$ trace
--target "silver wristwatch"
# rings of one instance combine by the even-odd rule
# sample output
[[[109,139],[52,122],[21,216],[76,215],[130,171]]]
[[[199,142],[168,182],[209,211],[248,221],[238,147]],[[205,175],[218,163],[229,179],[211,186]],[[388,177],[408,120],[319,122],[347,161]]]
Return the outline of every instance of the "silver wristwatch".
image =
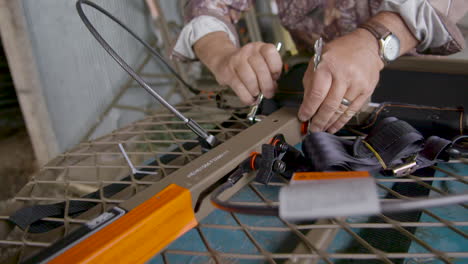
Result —
[[[379,45],[379,54],[381,58],[385,64],[390,62],[396,59],[400,54],[400,41],[397,36],[388,29],[383,25],[377,22],[369,21],[359,26],[359,27],[367,30],[373,35],[377,38]]]

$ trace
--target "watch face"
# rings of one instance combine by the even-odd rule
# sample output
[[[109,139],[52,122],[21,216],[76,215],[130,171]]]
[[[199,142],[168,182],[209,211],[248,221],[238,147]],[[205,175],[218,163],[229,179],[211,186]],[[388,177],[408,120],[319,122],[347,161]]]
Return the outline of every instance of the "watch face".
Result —
[[[399,55],[400,47],[400,42],[398,38],[394,35],[392,34],[385,38],[383,50],[383,55],[386,61],[392,61],[396,59]]]

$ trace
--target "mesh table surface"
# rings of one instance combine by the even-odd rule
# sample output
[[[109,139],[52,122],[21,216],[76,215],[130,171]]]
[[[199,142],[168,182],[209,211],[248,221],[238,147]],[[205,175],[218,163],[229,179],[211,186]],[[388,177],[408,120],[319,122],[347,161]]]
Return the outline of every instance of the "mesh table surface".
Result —
[[[468,263],[468,216],[465,205],[455,205],[409,214],[380,215],[373,217],[358,217],[291,223],[277,217],[249,216],[215,210],[195,228],[171,244],[163,252],[152,259],[149,263]],[[201,152],[187,146],[197,142],[191,131],[169,113],[163,111],[96,140],[83,143],[48,163],[2,210],[0,217],[0,263],[15,263],[48,246],[53,242],[69,234],[71,230],[116,205],[130,198],[136,193],[155,183],[201,155]],[[443,196],[467,191],[468,165],[461,163],[447,163],[434,167],[435,174],[416,175],[400,178],[376,176],[381,199],[410,199],[414,192],[428,196]],[[247,128],[250,124],[240,115],[216,108],[216,103],[207,96],[199,96],[180,104],[177,108],[183,113],[197,121],[210,132],[216,134],[219,139],[226,140]],[[63,201],[67,203],[65,217],[46,220],[64,223],[63,227],[46,234],[32,234],[11,226],[7,220],[10,215],[20,208],[37,204],[48,204]],[[233,196],[231,200],[245,204],[277,203],[279,189],[287,183],[287,179],[279,178],[268,186],[250,183]],[[111,198],[101,195],[101,199],[86,199],[80,197],[97,190],[103,193],[103,187],[114,183],[125,184],[129,187]],[[75,218],[68,216],[68,205],[70,201],[91,201],[97,204],[95,208]],[[137,169],[146,169],[157,172],[139,179],[135,178],[118,147],[119,142],[123,146],[130,159]],[[163,160],[168,155],[177,158],[168,163]],[[128,181],[121,180],[130,175]]]
[[[197,143],[196,136],[180,121],[170,113],[163,110],[149,117],[117,130],[99,139],[83,143],[46,164],[20,191],[15,198],[5,204],[4,208],[0,208],[0,263],[9,262],[15,263],[33,253],[50,246],[52,242],[69,234],[72,230],[114,206],[130,198],[147,187],[162,179],[202,154],[199,149],[192,147]],[[195,120],[203,127],[223,142],[247,128],[249,124],[241,115],[225,110],[218,109],[215,102],[209,95],[197,96],[180,104],[176,108],[186,116]],[[6,219],[18,209],[33,205],[57,203],[66,201],[65,218],[46,218],[45,220],[64,223],[63,227],[46,234],[32,234],[11,226]],[[88,212],[73,218],[68,215],[69,201],[93,201],[98,205]],[[156,173],[138,179],[133,174],[118,145],[121,144],[134,166],[139,170],[149,170]],[[110,184],[125,184],[127,188],[116,195],[106,198],[102,188]],[[81,198],[85,195],[96,191],[101,192],[101,199]]]

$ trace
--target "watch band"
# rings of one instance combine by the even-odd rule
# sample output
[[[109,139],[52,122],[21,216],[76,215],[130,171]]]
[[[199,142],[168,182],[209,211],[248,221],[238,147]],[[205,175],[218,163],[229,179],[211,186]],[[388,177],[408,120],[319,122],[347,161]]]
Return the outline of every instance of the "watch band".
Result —
[[[378,40],[383,39],[392,33],[392,32],[383,25],[377,22],[373,21],[368,21],[363,24],[359,25],[359,27],[367,30],[377,38]]]

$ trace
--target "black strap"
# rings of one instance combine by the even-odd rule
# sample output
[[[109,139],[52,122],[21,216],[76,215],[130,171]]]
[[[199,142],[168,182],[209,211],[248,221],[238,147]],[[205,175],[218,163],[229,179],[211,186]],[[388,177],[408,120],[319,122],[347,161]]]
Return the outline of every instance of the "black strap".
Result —
[[[10,216],[9,220],[24,230],[29,227],[28,232],[33,233],[41,233],[49,231],[63,225],[63,222],[41,220],[47,217],[64,218],[66,204],[65,202],[55,203],[56,204],[38,205],[24,208],[17,211],[14,215]],[[97,205],[97,203],[89,201],[69,201],[68,216],[74,218],[86,211]],[[116,183],[104,187],[102,192],[105,197],[110,197],[128,187],[128,184],[120,184]],[[102,198],[99,190],[84,196],[83,198],[94,199],[98,199]],[[147,175],[145,174],[135,174],[134,177],[138,180]],[[128,176],[121,180],[124,181],[130,181],[132,177]]]
[[[416,155],[416,165],[414,169],[424,168],[434,164],[437,160],[441,158],[441,154],[451,143],[451,141],[438,137],[434,136],[426,140],[421,134],[404,121],[391,117],[383,120],[373,129],[365,139],[359,138],[353,141],[335,136],[325,132],[311,133],[303,140],[302,149],[305,156],[310,162],[311,170],[316,171],[340,171],[344,170],[359,171],[380,171],[383,167],[382,162],[389,168],[404,164],[407,158]]]

